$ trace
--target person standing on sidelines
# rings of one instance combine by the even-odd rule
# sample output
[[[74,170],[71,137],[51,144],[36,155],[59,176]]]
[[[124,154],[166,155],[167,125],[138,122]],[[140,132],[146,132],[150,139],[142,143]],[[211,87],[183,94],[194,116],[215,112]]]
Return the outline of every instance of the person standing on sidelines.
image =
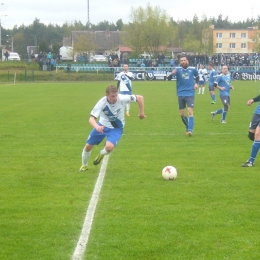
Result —
[[[115,80],[119,81],[117,83],[117,88],[120,89],[120,94],[125,95],[132,95],[132,80],[134,79],[134,75],[133,73],[128,71],[128,66],[129,65],[125,64],[123,66],[123,71],[118,74],[117,75],[115,79]],[[130,105],[128,102],[126,105],[126,116],[130,116]]]
[[[176,87],[178,99],[179,109],[180,114],[182,121],[184,123],[186,130],[186,134],[191,137],[193,133],[194,123],[194,118],[193,113],[194,103],[194,99],[195,91],[198,87],[198,82],[199,78],[197,68],[189,66],[189,62],[186,55],[180,56],[180,67],[176,67],[168,77],[167,77],[170,81],[175,74],[176,76]],[[188,118],[185,114],[185,108],[188,107]],[[196,83],[193,83],[195,79]]]
[[[199,76],[199,83],[198,94],[204,94],[206,81],[206,76],[208,73],[203,64],[202,65],[201,63],[200,68],[198,72]]]
[[[217,73],[215,69],[214,70],[214,66],[213,63],[209,63],[208,65],[209,73],[209,77],[208,81],[209,85],[209,90],[211,98],[211,104],[215,104],[216,102],[216,98],[214,90],[215,89],[214,87],[214,83],[216,79],[217,75]]]
[[[234,88],[231,84],[231,76],[226,65],[225,65],[223,66],[222,67],[222,73],[218,76],[217,77],[214,83],[214,87],[219,89],[220,94],[220,98],[224,107],[225,108],[221,108],[213,112],[211,112],[211,117],[213,121],[216,114],[222,114],[221,123],[226,123],[226,116],[230,106],[230,89],[234,90]]]
[[[79,170],[80,172],[88,170],[88,163],[90,156],[92,148],[96,145],[100,144],[106,136],[106,140],[105,147],[101,149],[98,155],[93,162],[94,165],[98,165],[101,161],[103,157],[113,151],[114,147],[116,146],[122,135],[125,124],[124,109],[126,104],[130,102],[137,102],[139,107],[139,113],[138,118],[143,119],[146,117],[144,113],[144,100],[143,96],[139,95],[123,95],[119,94],[116,86],[111,85],[106,88],[106,96],[105,96],[99,100],[92,110],[89,120],[90,125],[94,128],[91,131],[82,152],[82,165]],[[96,121],[99,117],[99,122]]]
[[[258,96],[254,98],[247,101],[247,105],[250,106],[255,102],[259,102],[258,105],[255,110],[250,123],[248,136],[250,140],[254,141],[253,142],[251,150],[250,158],[243,164],[242,163],[242,167],[249,167],[254,166],[254,163],[257,155],[260,148],[260,95],[258,95]]]

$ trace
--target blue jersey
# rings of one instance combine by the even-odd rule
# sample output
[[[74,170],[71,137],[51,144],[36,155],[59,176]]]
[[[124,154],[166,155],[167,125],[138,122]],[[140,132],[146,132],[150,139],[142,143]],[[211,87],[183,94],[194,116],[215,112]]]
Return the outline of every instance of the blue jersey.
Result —
[[[258,105],[255,110],[254,113],[260,115],[260,100],[258,104]]]
[[[223,90],[219,90],[220,92],[220,96],[229,96],[230,92],[231,80],[230,74],[229,73],[225,75],[224,74],[220,74],[219,77],[218,75],[214,83],[217,83],[218,86],[226,88]]]
[[[194,79],[198,76],[198,72],[195,67],[188,67],[185,69],[181,67],[177,67],[176,69],[177,71],[175,75],[176,75],[177,97],[178,96],[194,96],[195,91],[194,88]]]
[[[211,69],[213,70],[210,70],[209,77],[208,82],[209,80],[209,86],[213,86],[217,76],[217,73],[215,69]]]

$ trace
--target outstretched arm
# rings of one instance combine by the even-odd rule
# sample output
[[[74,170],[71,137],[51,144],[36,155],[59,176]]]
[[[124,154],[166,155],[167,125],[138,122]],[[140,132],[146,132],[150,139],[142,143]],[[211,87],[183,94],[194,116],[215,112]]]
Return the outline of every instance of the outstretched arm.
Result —
[[[260,100],[260,95],[258,95],[258,96],[254,98],[247,101],[247,105],[249,106],[253,104],[255,102],[259,102]]]

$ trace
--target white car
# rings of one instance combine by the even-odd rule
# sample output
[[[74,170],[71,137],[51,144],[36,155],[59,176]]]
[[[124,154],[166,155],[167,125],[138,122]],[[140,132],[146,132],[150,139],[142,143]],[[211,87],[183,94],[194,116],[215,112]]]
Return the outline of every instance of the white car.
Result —
[[[92,58],[93,61],[107,61],[107,57],[103,55],[94,55]]]
[[[18,53],[14,52],[10,52],[8,57],[8,61],[20,61],[21,59]],[[2,60],[5,61],[5,55],[3,54]]]

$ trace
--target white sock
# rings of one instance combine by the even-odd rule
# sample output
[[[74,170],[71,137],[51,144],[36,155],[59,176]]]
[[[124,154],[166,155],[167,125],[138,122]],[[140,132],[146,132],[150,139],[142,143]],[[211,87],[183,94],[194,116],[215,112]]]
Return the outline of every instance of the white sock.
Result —
[[[82,165],[87,166],[88,166],[88,162],[91,152],[92,151],[88,152],[86,152],[83,148],[82,155]]]
[[[104,147],[100,152],[100,154],[105,155],[106,155],[110,152],[107,152],[107,151]]]
[[[202,94],[204,94],[205,87],[202,87]]]
[[[201,91],[201,88],[199,86],[198,93],[199,95]]]
[[[130,108],[130,104],[128,102],[126,105],[126,113],[129,114]]]

